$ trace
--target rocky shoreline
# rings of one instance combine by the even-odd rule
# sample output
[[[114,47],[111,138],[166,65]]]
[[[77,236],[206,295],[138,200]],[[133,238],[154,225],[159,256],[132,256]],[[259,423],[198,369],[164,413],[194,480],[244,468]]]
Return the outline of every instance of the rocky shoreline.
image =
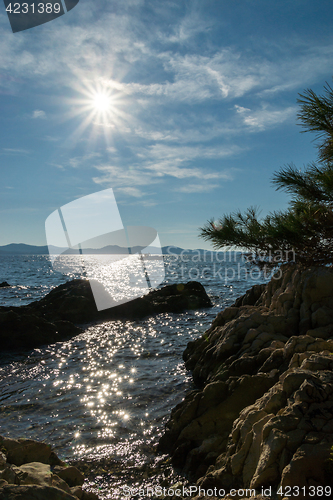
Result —
[[[170,454],[174,465],[185,477],[184,484],[193,484],[210,493],[206,496],[193,494],[191,498],[213,500],[217,498],[232,499],[249,498],[274,500],[324,498],[333,498],[333,269],[321,267],[302,269],[295,266],[284,268],[281,276],[264,285],[256,285],[219,314],[202,337],[188,344],[183,356],[187,369],[191,371],[197,388],[186,396],[183,402],[173,409],[164,434],[159,441],[159,451]],[[95,498],[82,491],[81,485],[66,482],[62,470],[69,468],[49,451],[47,462],[36,458],[17,464],[10,455],[10,443],[15,442],[14,448],[29,441],[0,438],[0,443],[7,456],[0,455],[0,499],[75,499],[88,500]],[[45,298],[32,304],[41,319],[57,321],[77,320],[78,310],[73,306],[70,317],[64,318],[61,307],[67,284],[56,289]],[[201,299],[201,303],[208,304],[199,284],[188,284],[188,296],[194,298],[193,285]],[[50,482],[39,483],[19,482],[37,474],[34,467]],[[164,292],[172,301],[179,302],[179,291],[176,287],[171,294]],[[58,496],[61,480],[66,483],[60,496],[52,497],[50,491],[56,488]],[[79,283],[74,302],[78,304],[81,291]],[[157,307],[164,308],[167,301],[160,298],[160,303],[156,300]],[[30,463],[44,463],[49,469],[44,469]],[[11,478],[12,484],[3,485],[7,477]],[[74,297],[69,287],[68,301]],[[192,298],[189,303],[198,304],[197,299]],[[134,311],[142,311],[140,304]],[[214,491],[226,493],[212,495]],[[11,497],[14,486],[17,492]]]
[[[48,444],[28,439],[11,439],[0,436],[0,500],[99,500],[95,493],[86,491],[82,487],[85,478],[78,468],[67,464],[58,458],[58,457]]]
[[[83,331],[80,325],[118,319],[125,320],[137,320],[155,314],[169,312],[179,313],[185,310],[211,307],[212,304],[204,288],[200,283],[192,281],[185,284],[177,284],[167,285],[160,289],[153,290],[147,295],[109,309],[98,311],[95,302],[90,285],[88,280],[79,279],[70,281],[55,288],[42,299],[21,307],[0,307],[0,341],[2,350],[30,349],[45,344],[54,343],[76,335]]]
[[[245,498],[242,488],[252,489],[251,498],[293,498],[303,499],[333,497],[333,469],[331,457],[333,442],[333,269],[320,267],[303,270],[294,267],[284,268],[280,279],[273,279],[266,285],[256,285],[234,304],[218,314],[211,327],[202,337],[188,344],[183,356],[187,369],[191,370],[197,389],[189,393],[173,411],[159,444],[159,450],[171,454],[174,465],[193,482],[204,490],[241,491],[242,495],[228,494],[225,498]],[[267,497],[261,495],[265,488],[271,488],[271,494]],[[325,495],[324,487],[332,488],[332,496]]]
[[[0,307],[0,337],[2,350],[10,350],[27,349],[59,341],[82,332],[87,323],[95,323],[117,319],[128,320],[142,319],[146,316],[166,312],[181,312],[188,309],[195,309],[213,306],[202,285],[196,282],[169,285],[127,303],[99,312],[96,307],[89,282],[85,280],[74,280],[55,288],[42,299],[26,306],[16,307]],[[75,463],[76,467],[68,465],[59,459],[48,444],[27,439],[12,439],[0,436],[0,500],[99,500],[97,495],[82,488],[85,477],[79,469],[86,472],[86,464]]]

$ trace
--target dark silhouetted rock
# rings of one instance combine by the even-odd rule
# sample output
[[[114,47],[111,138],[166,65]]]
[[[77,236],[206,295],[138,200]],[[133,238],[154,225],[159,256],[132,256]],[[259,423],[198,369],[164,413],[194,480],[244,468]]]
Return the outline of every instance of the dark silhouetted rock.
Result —
[[[0,284],[0,288],[11,287],[11,286],[8,282],[4,281],[1,283]]]
[[[211,302],[205,291],[204,287],[199,282],[190,282],[186,284],[178,284],[168,285],[160,289],[154,290],[148,294],[123,304],[102,311],[98,311],[96,306],[89,282],[86,280],[74,280],[58,287],[53,290],[45,297],[39,301],[29,304],[33,309],[44,315],[42,316],[56,320],[61,320],[70,321],[76,323],[81,323],[99,320],[126,319],[139,319],[152,314],[167,312],[181,312],[187,309],[196,309],[204,307],[211,307]]]
[[[83,324],[117,319],[132,320],[139,319],[153,314],[169,312],[178,313],[188,309],[196,309],[213,306],[203,287],[199,282],[190,282],[186,284],[178,284],[168,285],[160,289],[152,291],[144,297],[137,298],[132,301],[98,312],[89,282],[85,280],[73,280],[55,288],[42,299],[26,306],[16,307],[0,307],[0,340],[2,349],[15,350],[25,348],[31,348],[45,344],[53,343],[78,334],[83,331],[78,325]]]
[[[0,496],[1,500],[69,500],[76,500],[79,498],[64,491],[63,491],[56,487],[35,485],[27,485],[23,486],[15,485],[4,485],[0,490]]]

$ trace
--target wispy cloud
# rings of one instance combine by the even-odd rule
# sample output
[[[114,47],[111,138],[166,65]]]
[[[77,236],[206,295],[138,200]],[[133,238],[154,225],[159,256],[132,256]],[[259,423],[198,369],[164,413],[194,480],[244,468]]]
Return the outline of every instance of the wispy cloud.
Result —
[[[193,42],[197,35],[201,35],[210,31],[214,24],[214,20],[203,19],[199,12],[195,10],[192,10],[182,19],[172,25],[170,33],[161,32],[159,38],[164,44],[170,43],[179,45],[183,46]]]
[[[81,156],[73,157],[68,160],[68,165],[71,167],[76,169],[81,167],[88,163],[90,164],[91,161],[101,158],[101,153],[97,152],[90,152],[92,153],[87,153]]]
[[[117,14],[107,9],[102,17],[96,18],[98,8],[92,8],[90,4],[82,4],[76,12],[77,21],[75,25],[57,21],[51,26],[40,27],[28,40],[23,34],[16,35],[14,39],[11,33],[5,31],[1,36],[0,45],[1,55],[0,68],[4,76],[17,77],[17,81],[11,82],[13,88],[19,89],[21,77],[37,79],[35,84],[44,87],[57,83],[72,84],[74,78],[84,75],[91,78],[105,74],[105,59],[110,67],[111,80],[118,83],[123,91],[134,96],[151,96],[189,102],[198,102],[210,99],[229,99],[242,96],[250,92],[275,93],[294,88],[300,84],[304,85],[325,73],[333,61],[333,48],[331,44],[315,46],[311,43],[298,46],[294,59],[290,57],[290,42],[288,47],[280,50],[277,58],[266,57],[264,51],[259,54],[230,46],[218,47],[208,43],[197,46],[195,36],[214,29],[214,19],[203,19],[193,10],[177,17],[170,34],[169,23],[151,25],[148,33],[142,16],[136,16],[136,9],[131,13],[125,5],[118,5]],[[181,50],[184,42],[190,42],[189,48],[197,48],[196,52]],[[149,79],[145,77],[152,67],[156,68]],[[140,10],[140,1],[133,7]],[[2,24],[9,23],[3,15]],[[63,51],[63,40],[68,41]],[[7,86],[5,78],[0,85]]]
[[[51,162],[51,163],[48,164],[51,166],[57,168],[61,170],[65,170],[65,167],[61,164]]]
[[[208,159],[217,159],[232,156],[234,152],[233,148],[203,147],[189,147],[171,146],[163,144],[156,144],[148,147],[139,149],[136,155],[136,160],[131,167],[112,164],[102,164],[94,166],[101,175],[92,178],[96,184],[117,187],[119,192],[126,195],[139,198],[147,193],[147,187],[173,180],[177,181],[177,186],[171,189],[184,193],[207,192],[219,186],[223,182],[232,180],[234,175],[234,169],[226,168],[217,170],[212,168],[191,166],[192,162],[198,160],[204,163]],[[145,186],[145,192],[140,188]]]
[[[49,136],[45,136],[44,139],[45,141],[52,142],[56,142],[60,141],[60,138],[59,137],[51,136],[47,135]]]
[[[117,192],[119,192],[128,196],[137,198],[141,198],[144,194],[140,189],[133,187],[128,186],[126,187],[121,187],[117,188]]]
[[[229,157],[239,152],[241,148],[235,147],[218,147],[197,145],[195,146],[171,146],[167,144],[158,143],[141,150],[138,156],[140,156],[144,162],[145,168],[149,170],[153,175],[158,177],[169,176],[179,179],[195,178],[208,179],[228,178],[230,172],[223,172],[209,171],[207,168],[189,167],[188,164],[195,160],[216,159]]]
[[[25,149],[17,148],[2,148],[4,154],[16,154],[23,155],[30,154],[30,151]]]
[[[97,184],[108,184],[113,187],[117,187],[126,188],[136,186],[146,186],[155,182],[157,182],[150,174],[150,173],[141,168],[137,167],[124,167],[113,165],[99,165],[95,167],[102,175],[97,177],[93,177],[93,181]]]
[[[283,123],[291,118],[295,118],[296,116],[297,108],[294,106],[290,106],[283,109],[275,109],[267,104],[262,104],[261,109],[253,111],[250,109],[235,105],[236,112],[240,115],[243,122],[247,127],[253,131],[261,131],[273,126]]]
[[[176,190],[183,193],[200,193],[209,192],[221,186],[218,184],[201,183],[199,184],[189,184],[181,187],[177,189]]]
[[[44,119],[46,118],[46,114],[45,111],[41,110],[34,110],[33,115],[32,113],[32,118],[35,119]]]

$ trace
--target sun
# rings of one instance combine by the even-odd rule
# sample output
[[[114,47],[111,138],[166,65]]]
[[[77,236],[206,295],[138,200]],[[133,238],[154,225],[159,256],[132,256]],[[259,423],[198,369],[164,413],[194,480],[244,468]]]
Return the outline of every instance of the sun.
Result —
[[[79,141],[85,133],[89,130],[89,141],[97,141],[100,136],[104,135],[107,145],[113,141],[113,134],[123,128],[124,123],[128,121],[128,114],[126,110],[128,106],[127,98],[121,83],[110,78],[98,77],[92,79],[79,78],[71,85],[76,94],[64,100],[68,103],[68,112],[64,119],[75,119],[78,124],[68,140],[73,141]]]
[[[103,92],[98,92],[93,96],[92,103],[93,107],[97,112],[101,112],[101,113],[110,111],[112,106],[112,103],[111,98],[107,93]]]

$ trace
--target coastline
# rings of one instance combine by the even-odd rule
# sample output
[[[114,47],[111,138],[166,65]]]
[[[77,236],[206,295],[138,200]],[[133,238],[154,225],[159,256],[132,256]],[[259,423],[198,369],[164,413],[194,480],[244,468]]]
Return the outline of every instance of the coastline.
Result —
[[[35,322],[34,314],[38,317],[48,321],[66,321],[59,316],[64,311],[68,316],[67,322],[71,318],[73,321],[82,316],[81,312],[86,314],[85,320],[94,320],[92,324],[107,321],[106,316],[114,313],[110,311],[106,311],[100,317],[96,317],[98,313],[94,305],[92,296],[90,301],[91,309],[87,308],[87,303],[82,298],[82,291],[81,284],[84,288],[84,293],[88,292],[90,287],[88,282],[80,282],[78,288],[76,288],[76,283],[70,282],[55,289],[43,299],[29,306],[25,306],[18,308],[6,308],[10,310],[1,311],[6,315],[21,313],[21,325],[25,329],[24,334],[26,334],[29,327],[29,322],[25,320],[33,309],[33,314],[31,319]],[[203,287],[199,283],[191,282],[192,283],[177,285],[170,285],[155,291],[148,298],[147,296],[137,301],[133,304],[125,305],[127,309],[126,314],[129,315],[138,313],[139,318],[147,314],[148,308],[152,315],[167,310],[178,312],[188,309],[196,310],[201,307],[210,307],[211,303]],[[94,481],[94,477],[98,475],[91,471],[87,470],[86,463],[82,460],[73,460],[69,459],[71,463],[75,465],[87,474],[90,481]],[[75,302],[80,306],[79,310],[73,306],[73,297],[76,291],[79,291]],[[9,434],[10,437],[25,436],[25,432],[13,432]],[[47,336],[47,331],[45,331],[45,342],[52,342],[52,337]],[[0,496],[6,498],[7,492],[0,491]],[[72,310],[66,306],[72,301]],[[35,436],[28,436],[34,439],[39,439],[38,434]],[[15,486],[21,486],[17,478]],[[7,429],[3,428],[4,433],[7,437]],[[13,343],[14,349],[17,347],[17,343]],[[33,335],[29,340],[34,341]],[[52,445],[57,446],[56,440]],[[13,324],[13,330],[15,330],[15,324]],[[123,322],[126,326],[127,321]],[[17,493],[20,492],[16,487]],[[93,314],[90,315],[92,309]]]
[[[254,287],[233,305],[220,312],[206,333],[200,338],[188,344],[183,356],[187,369],[191,371],[197,389],[187,394],[183,402],[173,409],[164,434],[160,440],[159,450],[170,453],[174,464],[187,477],[203,489],[219,489],[226,492],[232,489],[249,488],[259,492],[266,488],[272,488],[272,499],[277,492],[286,493],[296,485],[300,489],[298,498],[312,498],[311,491],[316,488],[333,486],[330,459],[333,438],[333,270],[326,268],[310,268],[302,271],[295,266],[284,270],[280,279],[272,280],[266,285]],[[241,498],[236,495],[224,498]]]
[[[302,271],[296,267],[284,269],[280,278],[263,285],[255,285],[233,304],[219,313],[208,330],[199,338],[189,343],[183,355],[187,370],[191,370],[196,389],[187,394],[184,400],[173,409],[165,433],[160,439],[159,451],[170,454],[174,465],[184,476],[184,486],[189,482],[204,491],[223,491],[227,494],[216,498],[247,498],[242,495],[227,495],[231,491],[242,491],[242,487],[257,494],[250,498],[284,498],[277,491],[288,493],[288,489],[297,486],[300,490],[299,498],[312,498],[311,488],[332,487],[330,455],[333,444],[333,336],[333,271],[328,268],[310,268]],[[205,497],[193,494],[191,498],[215,498],[209,494]],[[270,496],[260,495],[270,490]]]

